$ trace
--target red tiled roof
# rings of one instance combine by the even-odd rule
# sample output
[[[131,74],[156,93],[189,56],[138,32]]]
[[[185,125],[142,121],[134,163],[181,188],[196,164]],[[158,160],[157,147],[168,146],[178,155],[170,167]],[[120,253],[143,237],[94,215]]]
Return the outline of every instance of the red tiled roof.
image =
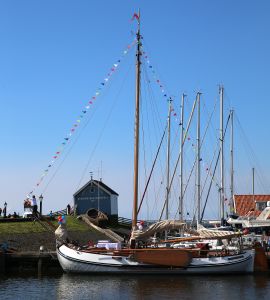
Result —
[[[262,212],[258,210],[256,210],[256,202],[265,202],[270,201],[270,195],[234,195],[235,204],[236,208],[236,213],[240,216],[246,216],[250,215],[257,216]]]

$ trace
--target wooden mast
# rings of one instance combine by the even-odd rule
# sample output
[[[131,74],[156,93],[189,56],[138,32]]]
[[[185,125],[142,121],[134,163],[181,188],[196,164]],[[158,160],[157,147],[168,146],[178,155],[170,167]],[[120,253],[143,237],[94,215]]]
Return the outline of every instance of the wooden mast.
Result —
[[[140,117],[139,112],[140,114],[140,67],[141,63],[140,59],[141,53],[140,21],[140,12],[139,10],[137,17],[138,15],[137,22],[138,20],[137,40],[136,63],[136,88],[135,111],[135,122],[134,149],[134,190],[133,209],[132,224],[132,228],[135,229],[137,222],[137,218],[138,196],[138,181],[139,159],[139,135]]]

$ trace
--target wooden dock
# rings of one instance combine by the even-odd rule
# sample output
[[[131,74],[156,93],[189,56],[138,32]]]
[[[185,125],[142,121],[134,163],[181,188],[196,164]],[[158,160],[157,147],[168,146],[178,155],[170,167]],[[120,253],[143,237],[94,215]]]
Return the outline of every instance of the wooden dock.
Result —
[[[0,274],[16,274],[20,275],[29,274],[34,274],[39,275],[63,273],[63,271],[59,263],[55,252],[34,252],[28,252],[0,253]]]

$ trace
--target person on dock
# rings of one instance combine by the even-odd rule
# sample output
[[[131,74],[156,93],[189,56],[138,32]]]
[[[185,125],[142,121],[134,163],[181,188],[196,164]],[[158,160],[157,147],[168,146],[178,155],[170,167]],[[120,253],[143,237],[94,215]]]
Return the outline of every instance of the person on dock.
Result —
[[[33,208],[33,214],[36,218],[37,216],[37,201],[35,195],[33,195],[31,203]]]

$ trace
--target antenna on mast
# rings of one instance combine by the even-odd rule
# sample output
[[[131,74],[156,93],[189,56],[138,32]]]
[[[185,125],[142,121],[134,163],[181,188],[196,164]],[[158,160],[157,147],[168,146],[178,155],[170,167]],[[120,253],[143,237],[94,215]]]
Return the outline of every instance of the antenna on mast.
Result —
[[[101,161],[101,165],[100,178],[101,183],[102,181],[102,176],[103,178],[102,173],[102,159]]]

